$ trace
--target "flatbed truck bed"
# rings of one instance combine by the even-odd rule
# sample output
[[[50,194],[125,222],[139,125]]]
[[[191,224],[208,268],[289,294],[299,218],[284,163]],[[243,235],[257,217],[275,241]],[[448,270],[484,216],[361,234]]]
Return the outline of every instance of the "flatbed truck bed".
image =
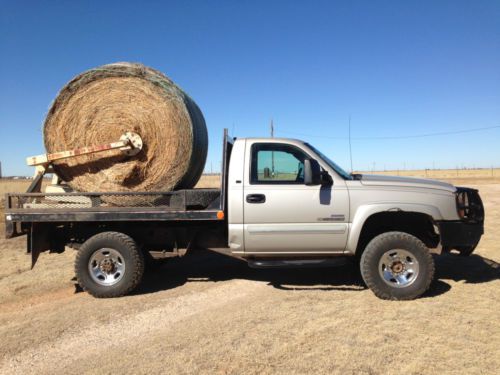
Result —
[[[75,222],[90,221],[94,222],[117,221],[171,221],[194,220],[221,220],[223,216],[223,208],[220,201],[221,189],[191,189],[171,192],[125,193],[24,193],[20,194],[8,193],[5,198],[6,204],[5,212],[8,217],[8,222],[13,223]],[[126,200],[131,200],[139,203],[120,205],[106,203],[107,200],[113,200],[119,199]],[[24,233],[20,232],[13,232],[12,236]]]

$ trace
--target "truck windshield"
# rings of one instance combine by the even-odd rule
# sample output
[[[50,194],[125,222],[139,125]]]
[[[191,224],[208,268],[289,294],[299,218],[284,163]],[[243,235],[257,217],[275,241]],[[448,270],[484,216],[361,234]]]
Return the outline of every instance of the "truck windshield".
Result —
[[[307,143],[305,143],[308,147],[321,157],[323,161],[324,161],[341,176],[345,179],[349,180],[353,179],[353,177],[325,155],[320,151],[313,146]]]

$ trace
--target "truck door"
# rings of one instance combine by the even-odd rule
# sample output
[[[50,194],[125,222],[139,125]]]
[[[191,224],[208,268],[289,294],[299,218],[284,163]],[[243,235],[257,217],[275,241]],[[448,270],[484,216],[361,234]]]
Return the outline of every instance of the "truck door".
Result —
[[[342,253],[346,245],[348,231],[349,199],[345,181],[335,174],[333,186],[305,186],[304,181],[304,160],[311,157],[300,145],[278,142],[257,142],[251,143],[247,141],[246,160],[244,183],[244,200],[243,205],[245,253],[271,254],[282,255],[287,254]],[[324,169],[322,162],[318,160]]]

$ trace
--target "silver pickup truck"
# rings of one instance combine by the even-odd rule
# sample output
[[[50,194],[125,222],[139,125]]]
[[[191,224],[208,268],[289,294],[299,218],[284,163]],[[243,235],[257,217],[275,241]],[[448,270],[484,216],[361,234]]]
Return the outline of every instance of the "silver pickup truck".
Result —
[[[87,193],[71,192],[6,194],[6,238],[27,234],[27,251],[31,253],[33,266],[42,251],[61,252],[67,247],[77,249],[75,267],[77,279],[82,288],[96,297],[118,297],[130,292],[140,284],[147,259],[182,256],[191,249],[204,248],[242,259],[255,268],[325,266],[349,258],[358,261],[363,281],[380,298],[398,300],[413,299],[423,294],[430,287],[434,274],[434,262],[431,253],[455,252],[462,255],[470,255],[483,235],[484,208],[477,190],[455,187],[447,183],[423,179],[349,174],[310,144],[295,139],[261,138],[231,139],[225,130],[223,145],[223,162],[220,188],[138,193]]]

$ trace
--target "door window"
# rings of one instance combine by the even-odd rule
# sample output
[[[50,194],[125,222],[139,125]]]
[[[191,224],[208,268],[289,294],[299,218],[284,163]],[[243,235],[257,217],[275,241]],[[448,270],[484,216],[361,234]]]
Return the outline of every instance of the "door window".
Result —
[[[304,184],[304,161],[307,156],[301,150],[294,146],[274,143],[259,143],[253,145],[251,150],[252,154],[251,171],[251,184]]]

